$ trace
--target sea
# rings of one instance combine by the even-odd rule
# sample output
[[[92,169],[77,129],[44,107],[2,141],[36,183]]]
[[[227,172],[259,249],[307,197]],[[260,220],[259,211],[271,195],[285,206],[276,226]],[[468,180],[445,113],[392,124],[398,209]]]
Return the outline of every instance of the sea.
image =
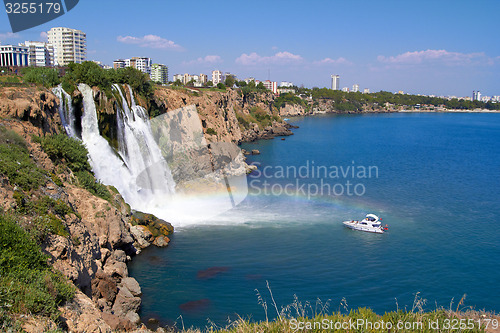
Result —
[[[167,248],[149,247],[130,262],[129,272],[141,285],[143,294],[140,314],[143,321],[153,318],[161,324],[189,328],[222,327],[239,318],[257,321],[275,318],[279,312],[289,315],[325,313],[367,307],[379,314],[400,309],[412,310],[418,305],[429,311],[437,308],[500,311],[500,113],[388,113],[376,114],[322,115],[292,118],[289,122],[298,127],[292,136],[243,144],[245,150],[259,149],[260,154],[248,156],[247,162],[258,166],[258,170],[247,176],[248,195],[239,205],[215,218],[177,228]],[[390,229],[384,234],[366,233],[345,228],[342,221],[362,219],[368,213],[377,214]]]

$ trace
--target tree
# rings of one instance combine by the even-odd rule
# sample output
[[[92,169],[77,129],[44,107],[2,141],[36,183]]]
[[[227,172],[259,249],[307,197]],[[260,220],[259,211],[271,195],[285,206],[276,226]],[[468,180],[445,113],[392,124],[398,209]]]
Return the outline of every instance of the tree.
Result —
[[[247,83],[244,81],[236,81],[235,83],[237,87],[243,87],[247,86]]]
[[[231,88],[234,86],[235,82],[234,76],[230,75],[228,76],[227,77],[225,81],[225,86]]]
[[[60,82],[57,70],[52,68],[40,67],[29,67],[23,69],[22,72],[24,75],[24,80],[28,82],[34,83],[41,84],[48,88],[58,85]]]
[[[255,82],[256,81],[251,80],[253,81],[250,81],[247,85],[250,89],[251,87],[251,89],[256,87]]]
[[[221,82],[217,84],[217,88],[222,90],[226,90],[226,89],[225,85]]]
[[[259,90],[264,90],[266,89],[263,83],[262,82],[258,82],[260,83],[255,87]]]
[[[175,86],[182,86],[182,82],[178,79],[172,84]]]
[[[214,85],[212,81],[208,81],[206,84],[206,86],[211,87]]]

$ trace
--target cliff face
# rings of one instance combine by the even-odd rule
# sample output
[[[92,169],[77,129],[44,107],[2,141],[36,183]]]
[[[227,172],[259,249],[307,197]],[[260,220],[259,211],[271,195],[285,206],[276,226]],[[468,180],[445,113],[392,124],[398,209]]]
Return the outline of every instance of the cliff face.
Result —
[[[110,332],[114,330],[133,330],[141,322],[138,313],[141,302],[141,289],[136,280],[128,276],[127,262],[142,249],[153,244],[157,246],[167,246],[172,228],[169,224],[150,215],[132,213],[119,194],[110,189],[111,200],[101,199],[79,186],[75,176],[70,169],[54,162],[44,151],[41,145],[33,136],[43,136],[64,132],[58,111],[61,101],[49,90],[37,87],[2,87],[0,91],[0,126],[16,132],[24,139],[31,158],[38,168],[47,173],[41,187],[25,192],[4,176],[0,175],[0,206],[6,211],[16,212],[20,217],[20,224],[28,226],[35,223],[36,216],[29,212],[19,215],[22,207],[27,202],[37,203],[45,198],[69,207],[69,211],[59,216],[63,232],[48,232],[41,244],[42,250],[49,255],[50,264],[77,287],[75,298],[60,308],[62,324],[66,330],[74,332]],[[139,104],[160,114],[190,105],[195,105],[208,142],[239,142],[291,134],[288,126],[282,122],[273,106],[274,95],[263,93],[244,95],[230,88],[226,92],[210,91],[180,90],[157,88],[152,99],[135,96]],[[113,130],[119,98],[105,93],[94,88],[94,97],[98,111],[99,129],[112,142],[114,138]],[[47,319],[30,318],[23,326],[27,332],[50,330],[55,324]],[[83,113],[82,96],[76,89],[72,96],[76,114],[79,118]],[[124,95],[130,103],[130,93],[123,88]]]

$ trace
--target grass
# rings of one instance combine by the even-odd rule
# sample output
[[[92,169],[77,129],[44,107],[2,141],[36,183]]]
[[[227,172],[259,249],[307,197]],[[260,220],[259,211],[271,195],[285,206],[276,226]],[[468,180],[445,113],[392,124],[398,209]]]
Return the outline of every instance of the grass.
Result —
[[[71,138],[64,134],[57,134],[41,137],[33,137],[34,141],[40,143],[45,152],[56,165],[65,165],[74,173],[78,180],[79,185],[87,190],[91,193],[106,200],[110,201],[112,198],[111,194],[105,185],[99,182],[94,176],[88,160],[88,151],[81,141]]]
[[[8,327],[13,325],[10,314],[35,314],[57,319],[59,315],[58,306],[71,299],[74,294],[74,287],[58,272],[54,272],[47,262],[47,258],[41,251],[39,246],[32,236],[17,224],[13,216],[7,215],[0,211],[0,259],[0,328]]]
[[[3,126],[0,126],[0,173],[6,176],[12,186],[17,186],[26,191],[37,189],[46,182],[46,172],[43,170],[37,167],[30,157],[30,155],[26,143],[23,138],[13,131],[8,129]]]
[[[411,309],[399,309],[379,315],[368,308],[349,309],[346,300],[342,299],[336,311],[329,311],[330,301],[324,303],[319,299],[314,303],[301,303],[295,295],[293,303],[284,307],[278,308],[270,287],[267,282],[269,297],[268,301],[257,289],[257,298],[265,314],[265,320],[258,322],[243,318],[231,321],[223,328],[210,321],[206,329],[184,328],[182,316],[178,318],[181,327],[168,328],[168,332],[200,333],[205,332],[236,333],[265,332],[274,333],[317,332],[361,332],[371,333],[394,332],[421,332],[426,333],[449,332],[484,332],[487,325],[491,329],[498,328],[498,319],[489,320],[496,316],[491,313],[480,312],[462,307],[465,299],[465,294],[454,310],[452,302],[449,309],[438,307],[434,310],[423,310],[427,301],[416,294],[413,305]],[[271,312],[275,318],[270,320]]]

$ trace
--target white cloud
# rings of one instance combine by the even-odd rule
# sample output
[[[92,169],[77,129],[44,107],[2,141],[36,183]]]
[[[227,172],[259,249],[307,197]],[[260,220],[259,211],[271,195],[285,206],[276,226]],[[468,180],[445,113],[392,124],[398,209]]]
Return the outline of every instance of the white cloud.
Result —
[[[208,55],[204,57],[200,57],[194,60],[188,61],[183,61],[182,64],[185,65],[205,64],[213,64],[220,63],[222,62],[222,58],[220,56],[216,55]]]
[[[145,48],[167,49],[180,50],[184,49],[179,45],[171,41],[156,35],[151,35],[146,35],[142,37],[124,36],[118,36],[117,41],[127,44],[135,44]]]
[[[244,53],[234,61],[237,63],[243,65],[273,64],[285,64],[302,62],[303,58],[299,55],[296,55],[286,51],[282,52],[279,52],[271,56],[261,56],[254,52],[248,54]]]
[[[415,65],[431,63],[437,63],[450,66],[458,66],[472,64],[492,64],[492,59],[488,57],[483,53],[467,53],[451,52],[444,50],[429,50],[421,51],[408,52],[395,56],[386,57],[381,55],[377,57],[377,61],[390,65]]]
[[[13,39],[22,37],[19,35],[20,34],[9,32],[5,33],[0,33],[0,41],[6,40],[8,39]]]
[[[346,59],[342,57],[340,57],[337,59],[332,59],[328,57],[318,61],[314,61],[313,64],[318,65],[335,64],[352,65],[352,62],[351,62]]]

